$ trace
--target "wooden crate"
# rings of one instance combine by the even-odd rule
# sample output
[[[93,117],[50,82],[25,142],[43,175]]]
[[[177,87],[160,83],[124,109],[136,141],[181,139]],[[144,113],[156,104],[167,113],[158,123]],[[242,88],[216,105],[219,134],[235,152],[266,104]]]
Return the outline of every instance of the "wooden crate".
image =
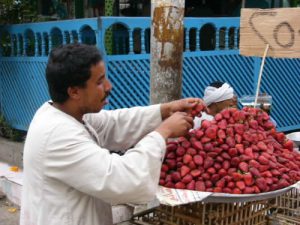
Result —
[[[273,204],[272,213],[270,217],[270,224],[283,225],[300,225],[300,191],[296,189],[292,189],[292,190],[283,195],[280,196],[275,199]]]
[[[167,225],[268,225],[268,220],[267,215],[269,212],[271,205],[268,199],[267,200],[259,201],[244,203],[203,203],[199,202],[182,206],[172,207],[163,205],[155,209],[136,216],[133,219],[133,223],[140,224]]]

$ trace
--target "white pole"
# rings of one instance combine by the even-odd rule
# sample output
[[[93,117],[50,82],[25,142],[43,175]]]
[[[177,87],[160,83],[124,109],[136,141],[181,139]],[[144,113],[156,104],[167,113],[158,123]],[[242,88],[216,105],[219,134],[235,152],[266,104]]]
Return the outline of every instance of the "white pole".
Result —
[[[255,99],[254,107],[256,108],[257,104],[257,101],[259,93],[260,86],[261,80],[263,69],[265,63],[265,59],[269,49],[269,44],[266,45],[266,46],[262,60],[262,61],[259,74],[257,86],[256,92]]]
[[[242,3],[241,8],[245,8],[245,4],[246,0],[242,0]]]

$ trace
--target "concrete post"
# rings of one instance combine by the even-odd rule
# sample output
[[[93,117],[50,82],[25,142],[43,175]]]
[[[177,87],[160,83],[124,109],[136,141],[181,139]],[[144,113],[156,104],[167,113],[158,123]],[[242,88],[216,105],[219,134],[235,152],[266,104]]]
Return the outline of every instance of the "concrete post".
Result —
[[[151,75],[150,100],[151,104],[162,103],[181,98],[182,88],[182,67],[183,45],[184,29],[183,24],[185,0],[152,0],[151,19],[152,23],[151,28]]]

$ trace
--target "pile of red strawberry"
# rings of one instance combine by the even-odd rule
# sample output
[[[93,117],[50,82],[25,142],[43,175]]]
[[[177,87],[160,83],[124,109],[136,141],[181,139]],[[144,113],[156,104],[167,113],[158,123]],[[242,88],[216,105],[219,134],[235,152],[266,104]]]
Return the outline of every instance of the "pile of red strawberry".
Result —
[[[267,113],[255,108],[245,108],[241,110],[233,109],[227,109],[216,115],[213,121],[203,121],[200,129],[191,131],[187,137],[181,137],[175,142],[168,142],[166,156],[162,166],[159,184],[163,186],[171,188],[195,190],[200,191],[217,192],[237,194],[248,194],[265,192],[277,190],[291,185],[300,180],[300,154],[293,150],[293,142],[287,139],[283,133],[277,132]]]

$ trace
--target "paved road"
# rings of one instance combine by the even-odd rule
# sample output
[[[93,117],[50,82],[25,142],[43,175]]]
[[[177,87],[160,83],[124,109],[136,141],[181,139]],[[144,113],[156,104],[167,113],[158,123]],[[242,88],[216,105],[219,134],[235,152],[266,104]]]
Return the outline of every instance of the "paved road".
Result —
[[[0,195],[0,225],[19,225],[20,209],[19,207],[10,202],[4,197],[1,198],[1,192]],[[9,210],[15,209],[13,208],[17,208],[15,212],[9,212]]]

